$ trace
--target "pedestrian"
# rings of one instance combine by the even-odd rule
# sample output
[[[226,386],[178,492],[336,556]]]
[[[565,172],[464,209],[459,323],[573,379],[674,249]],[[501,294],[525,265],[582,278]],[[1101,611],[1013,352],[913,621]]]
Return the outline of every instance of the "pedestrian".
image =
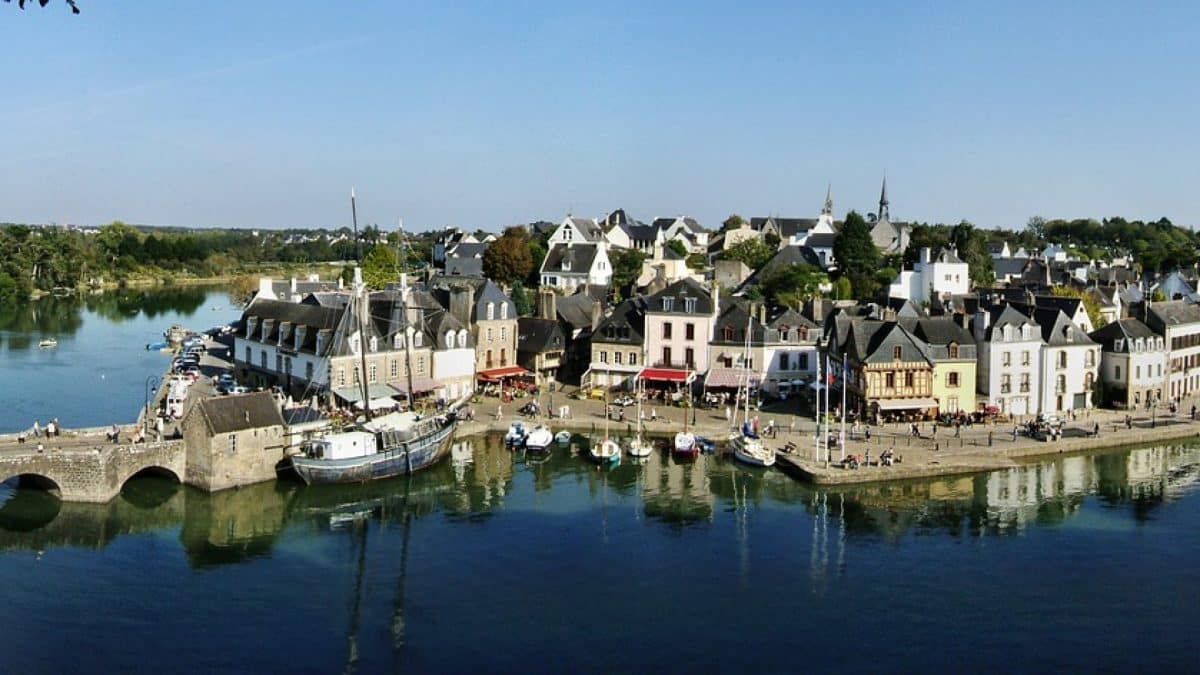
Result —
[[[52,423],[54,426],[54,433],[55,437],[61,436],[61,426],[57,417],[52,419]]]
[[[1014,425],[1013,429],[1012,430],[1012,442],[1016,442],[1018,434],[1019,429],[1017,425]]]
[[[731,409],[727,404],[724,409],[725,417],[727,421],[727,422],[731,421],[732,416],[731,411]]]
[[[652,407],[651,411],[650,416],[651,421],[657,421],[657,417],[656,408]]]
[[[1125,423],[1127,427],[1127,429],[1132,429],[1132,424],[1131,417],[1128,413],[1125,417]]]
[[[1098,422],[1097,422],[1095,423],[1094,424],[1093,431],[1093,435],[1098,437],[1100,430]]]
[[[954,438],[960,438],[961,434],[961,421],[957,420],[955,422],[955,431]]]
[[[937,423],[935,422],[931,424],[931,437],[936,440],[937,432]]]
[[[56,433],[56,426],[53,421],[52,421],[47,424],[46,429],[46,434],[47,438],[55,437]]]
[[[39,421],[35,419],[34,423],[32,428],[34,437],[39,439],[41,436],[41,427]]]
[[[19,431],[17,435],[17,440],[18,444],[24,444],[26,441],[26,431]]]
[[[40,454],[44,452],[44,447],[43,443],[39,441],[37,445],[36,451]]]
[[[869,441],[871,437],[871,431],[869,426],[867,426],[864,430],[865,440]]]
[[[498,421],[502,419],[502,404],[500,404],[497,408],[496,418],[497,420]]]

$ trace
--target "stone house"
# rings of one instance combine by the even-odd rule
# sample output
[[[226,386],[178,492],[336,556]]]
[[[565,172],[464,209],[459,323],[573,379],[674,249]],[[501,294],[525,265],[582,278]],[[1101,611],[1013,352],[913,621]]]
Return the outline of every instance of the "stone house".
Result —
[[[493,381],[522,374],[523,370],[517,363],[517,314],[515,304],[503,290],[491,280],[479,278],[454,278],[438,277],[428,284],[434,296],[461,325],[465,327],[474,340],[474,372],[477,379]]]
[[[1142,320],[1155,333],[1164,337],[1170,356],[1170,367],[1167,396],[1169,400],[1185,397],[1200,389],[1200,307],[1185,300],[1174,300],[1165,302],[1143,303]]]
[[[687,371],[685,377],[706,372],[709,362],[709,349],[719,305],[719,286],[707,289],[694,279],[686,278],[671,284],[659,292],[647,297],[645,301],[645,344],[648,364],[656,369]]]
[[[201,399],[192,405],[181,423],[186,449],[186,476],[183,482],[213,491],[271,480],[276,477],[276,467],[284,458],[287,445],[286,429],[277,402],[269,392]]]
[[[604,239],[595,243],[583,242],[570,242],[553,244],[544,259],[539,272],[542,285],[561,289],[568,292],[585,285],[598,286],[607,286],[611,283],[613,268],[607,251],[608,243]]]
[[[518,364],[537,375],[539,382],[555,381],[559,369],[562,364],[565,350],[565,337],[562,329],[557,320],[549,318],[531,317],[520,317],[518,321],[518,337],[517,354]]]
[[[636,296],[621,303],[591,331],[590,346],[590,365],[580,380],[583,388],[596,387],[614,388],[619,387],[632,388],[637,374],[645,367],[647,358],[645,352],[646,298]]]

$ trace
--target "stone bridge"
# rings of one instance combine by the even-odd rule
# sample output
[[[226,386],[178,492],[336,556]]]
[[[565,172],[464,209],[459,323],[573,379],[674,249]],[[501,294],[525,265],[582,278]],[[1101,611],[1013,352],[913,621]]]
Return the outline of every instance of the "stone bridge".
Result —
[[[17,476],[24,484],[40,487],[56,493],[63,501],[105,503],[117,496],[128,479],[138,473],[149,470],[169,475],[181,482],[185,475],[186,451],[182,439],[136,444],[51,444],[39,453],[35,443],[5,444],[0,451],[0,482]]]

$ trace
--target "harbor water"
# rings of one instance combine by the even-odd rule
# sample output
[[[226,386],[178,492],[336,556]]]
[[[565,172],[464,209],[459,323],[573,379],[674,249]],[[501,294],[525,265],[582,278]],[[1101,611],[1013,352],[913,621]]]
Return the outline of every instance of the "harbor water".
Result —
[[[818,490],[771,470],[749,470],[712,455],[679,464],[664,453],[603,471],[567,447],[539,459],[510,451],[495,437],[457,440],[450,459],[416,476],[362,485],[307,487],[284,480],[209,495],[154,476],[136,477],[107,505],[63,503],[48,493],[9,482],[0,487],[0,568],[5,600],[0,606],[0,671],[19,673],[112,672],[683,672],[1181,671],[1196,669],[1191,629],[1200,619],[1200,586],[1194,579],[1200,552],[1200,447],[1182,445],[1063,457],[981,475]],[[166,356],[143,349],[173,322],[200,329],[229,322],[238,314],[221,290],[178,289],[46,300],[0,311],[0,432],[56,417],[70,427],[134,420],[147,377],[161,373]],[[51,335],[58,349],[40,351],[36,343]]]

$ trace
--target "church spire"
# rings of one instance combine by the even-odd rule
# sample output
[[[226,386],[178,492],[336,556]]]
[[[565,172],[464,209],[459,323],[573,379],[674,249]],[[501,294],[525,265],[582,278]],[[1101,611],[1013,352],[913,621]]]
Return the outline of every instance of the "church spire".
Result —
[[[888,209],[888,204],[886,180],[886,175],[883,179],[877,219],[881,221],[889,220]]]
[[[831,193],[831,183],[827,183],[827,192],[821,214],[831,216],[833,209],[833,203]]]

